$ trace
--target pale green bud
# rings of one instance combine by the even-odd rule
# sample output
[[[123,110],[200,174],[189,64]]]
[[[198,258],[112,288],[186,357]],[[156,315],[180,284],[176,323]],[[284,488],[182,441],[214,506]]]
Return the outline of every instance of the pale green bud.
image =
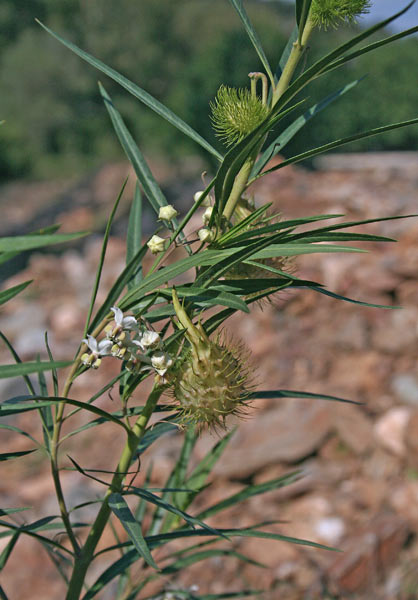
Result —
[[[200,198],[204,192],[202,191],[197,191],[194,195],[194,202],[200,201],[199,200]],[[201,205],[201,206],[206,207],[210,206],[210,200],[209,196],[206,196]]]
[[[212,242],[215,238],[215,232],[210,229],[206,227],[202,228],[198,231],[198,236],[201,242],[205,243],[209,243]]]
[[[179,213],[178,212],[173,206],[169,204],[160,208],[158,218],[161,220],[170,221],[176,217]]]
[[[212,216],[213,208],[212,206],[209,206],[205,211],[202,218],[205,225],[208,225]]]
[[[169,240],[167,239],[162,238],[157,235],[153,235],[147,244],[148,247],[153,254],[157,254],[162,252],[166,250],[168,246]]]

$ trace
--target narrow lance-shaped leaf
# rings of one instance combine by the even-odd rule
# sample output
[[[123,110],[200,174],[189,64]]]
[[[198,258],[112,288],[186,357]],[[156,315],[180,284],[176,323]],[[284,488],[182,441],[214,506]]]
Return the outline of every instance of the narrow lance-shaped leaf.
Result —
[[[329,72],[358,57],[364,54],[374,50],[378,48],[391,43],[395,41],[414,34],[418,32],[418,26],[413,27],[393,35],[368,45],[358,50],[348,54],[337,60],[333,62],[327,67],[322,71],[321,75]]]
[[[298,26],[298,33],[299,41],[301,41],[304,29],[308,18],[309,12],[311,6],[312,0],[296,0],[296,22]]]
[[[245,10],[242,0],[229,0],[237,12],[243,24],[248,36],[256,51],[272,84],[274,83],[274,79],[270,65],[263,49],[261,43],[257,34],[249,19],[248,15]]]
[[[142,534],[141,526],[136,520],[122,496],[117,493],[112,493],[108,499],[109,506],[115,515],[120,521],[130,538],[138,553],[146,562],[148,564],[158,571],[158,567],[153,558],[146,542]]]
[[[84,330],[84,335],[85,337],[89,329],[89,325],[97,295],[104,263],[111,227],[117,210],[128,180],[128,178],[126,178],[119,193],[108,219],[103,239],[100,257],[96,272],[95,282],[93,288]]]
[[[0,305],[5,303],[17,295],[27,287],[34,280],[30,280],[23,283],[4,290],[0,292]]]
[[[116,109],[110,97],[100,82],[99,87],[107,109],[109,113],[118,138],[128,158],[134,169],[137,176],[152,207],[158,216],[160,209],[168,204],[164,195],[153,175],[144,157],[127,128],[120,114]],[[176,227],[178,226],[177,220],[172,218],[172,225]],[[190,247],[186,245],[186,249],[190,255],[191,253]],[[180,232],[180,238],[184,238],[183,232]]]
[[[0,555],[0,570],[1,572],[4,568],[10,555],[13,550],[15,545],[18,540],[20,535],[20,531],[15,531],[10,540]]]
[[[148,93],[120,74],[115,70],[107,66],[101,61],[80,49],[75,45],[56,34],[37,19],[35,19],[38,23],[42,27],[57,40],[94,67],[118,83],[134,96],[181,131],[186,135],[199,144],[219,160],[222,160],[222,156],[203,138],[181,119],[170,110]]]
[[[72,364],[72,361],[56,361],[54,362],[31,362],[8,365],[0,365],[0,379],[8,378],[26,375],[33,373],[66,367]]]
[[[255,179],[257,179],[269,173],[273,172],[286,166],[312,157],[357,140],[378,135],[391,130],[417,124],[418,122],[418,118],[396,123],[376,128],[357,134],[352,135],[321,146],[294,156],[267,170],[258,175]]]
[[[323,110],[330,104],[339,98],[358,84],[362,79],[358,79],[346,85],[309,108],[304,114],[299,117],[273,140],[265,151],[261,155],[255,164],[250,178],[254,178],[265,166],[277,153],[282,151],[287,144],[300,130],[307,122]]]
[[[88,232],[77,232],[75,233],[43,235],[35,235],[35,234],[23,236],[5,237],[0,238],[0,252],[19,252],[56,244],[71,241],[88,235]]]
[[[19,451],[3,453],[0,454],[0,460],[1,462],[10,460],[12,459],[21,457],[26,455],[32,453],[38,449],[30,449],[32,450],[23,451]]]
[[[134,195],[129,217],[127,236],[126,262],[127,266],[140,249],[142,244],[142,197],[139,185],[140,184],[136,183]],[[128,283],[128,290],[142,281],[142,264],[139,262],[135,272]]]

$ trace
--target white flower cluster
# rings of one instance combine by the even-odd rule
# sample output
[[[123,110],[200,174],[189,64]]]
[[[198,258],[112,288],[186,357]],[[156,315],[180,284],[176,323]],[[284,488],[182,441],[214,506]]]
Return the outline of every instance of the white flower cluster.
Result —
[[[173,361],[169,354],[163,350],[162,340],[157,332],[143,328],[133,316],[124,316],[122,310],[117,307],[110,308],[114,314],[114,322],[109,324],[105,329],[106,338],[98,342],[95,337],[89,335],[82,341],[88,346],[89,352],[84,353],[81,357],[81,361],[85,366],[98,369],[104,356],[112,356],[127,361],[127,369],[132,371],[139,372],[147,370],[154,370],[159,377],[163,378],[167,371],[172,366]]]

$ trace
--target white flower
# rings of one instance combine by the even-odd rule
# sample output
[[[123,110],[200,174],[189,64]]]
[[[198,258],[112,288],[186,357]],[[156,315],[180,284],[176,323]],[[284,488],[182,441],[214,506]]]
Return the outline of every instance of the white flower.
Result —
[[[158,333],[153,331],[148,330],[143,333],[143,334],[140,341],[141,345],[145,348],[155,348],[160,342],[160,337]]]
[[[170,204],[160,208],[158,218],[161,220],[171,221],[173,219],[179,214],[177,210],[171,205]]]
[[[203,215],[203,221],[205,225],[208,225],[212,216],[213,208],[214,207],[210,206],[208,207],[207,207]]]
[[[115,327],[112,323],[105,327],[105,332],[106,336],[114,342],[118,343],[123,342],[126,337],[125,331],[133,331],[138,330],[138,324],[136,319],[132,316],[128,316],[124,317],[121,309],[115,306],[110,309],[114,314]]]
[[[97,369],[100,366],[102,357],[111,354],[111,351],[113,343],[111,340],[105,339],[98,342],[94,336],[87,334],[87,338],[82,340],[88,347],[91,353],[85,353],[81,356],[81,360],[84,365]]]
[[[195,202],[199,201],[199,200],[204,192],[202,191],[197,191],[194,195],[194,200]],[[206,196],[206,197],[201,204],[201,206],[206,206],[206,207],[210,206],[210,200],[209,196]]]
[[[161,376],[164,376],[167,371],[172,365],[173,361],[169,355],[165,352],[160,351],[155,353],[151,357],[151,363],[156,372]]]
[[[215,233],[210,229],[206,227],[201,229],[198,232],[198,236],[201,241],[205,243],[209,243],[213,241],[215,237]]]
[[[148,241],[147,245],[153,254],[157,254],[166,250],[168,246],[169,240],[167,239],[162,238],[157,235],[153,235],[149,241]]]
[[[111,310],[114,314],[114,319],[117,326],[124,330],[133,330],[137,329],[138,325],[137,320],[132,316],[128,316],[124,317],[121,309],[117,307],[111,307],[110,311]]]

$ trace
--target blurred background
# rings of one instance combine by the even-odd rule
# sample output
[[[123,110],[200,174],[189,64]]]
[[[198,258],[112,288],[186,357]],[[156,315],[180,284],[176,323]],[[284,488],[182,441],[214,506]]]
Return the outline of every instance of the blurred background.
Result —
[[[402,219],[357,229],[399,239],[398,244],[367,244],[368,254],[311,255],[296,260],[293,267],[298,276],[323,282],[329,290],[358,300],[400,306],[402,310],[372,309],[303,291],[285,293],[247,316],[235,315],[227,327],[250,347],[253,364],[264,389],[290,389],[333,394],[364,403],[359,406],[296,399],[258,402],[251,419],[243,422],[214,474],[200,509],[238,491],[248,482],[260,483],[299,468],[304,476],[299,482],[248,502],[242,509],[229,511],[219,526],[242,526],[269,519],[284,522],[269,529],[343,548],[341,555],[263,540],[243,540],[236,549],[268,566],[267,570],[214,558],[165,584],[199,585],[201,593],[221,593],[246,587],[268,589],[262,600],[415,600],[418,596],[418,375],[417,371],[418,311],[418,220]],[[122,73],[163,102],[221,150],[210,128],[209,104],[221,84],[247,86],[247,73],[261,68],[231,3],[221,0],[4,0],[0,4],[0,121],[0,185],[0,235],[26,233],[54,223],[62,223],[61,231],[90,230],[92,234],[75,244],[23,255],[2,265],[0,279],[6,288],[34,278],[27,290],[2,309],[0,325],[24,361],[45,355],[45,330],[55,358],[69,358],[81,338],[106,220],[126,175],[130,178],[112,230],[98,301],[102,299],[124,266],[127,217],[135,180],[116,139],[96,83],[100,77],[146,157],[168,200],[182,212],[189,207],[195,191],[202,188],[201,173],[216,167],[199,148],[124,91],[55,41],[34,22],[34,17]],[[344,213],[349,220],[418,213],[417,125],[359,142],[311,162],[277,171],[253,189],[258,203],[269,202],[287,218],[326,213]],[[286,157],[340,137],[418,115],[417,62],[418,37],[413,36],[365,56],[310,86],[310,105],[349,82],[364,77],[358,85],[304,127],[283,152]],[[57,511],[47,464],[39,452],[2,465],[0,506],[34,506],[16,521],[31,521]],[[36,541],[20,539],[1,579],[10,599],[50,600],[64,597],[61,581]],[[292,2],[246,0],[246,6],[271,63],[275,65],[294,23]],[[67,453],[86,468],[111,469],[123,441],[107,424],[92,438],[86,431],[63,447],[63,465]],[[162,486],[181,447],[181,434],[163,437],[142,461],[154,460],[153,485]],[[72,507],[102,492],[93,481],[63,470],[63,484]],[[309,63],[352,35],[353,27],[314,33],[308,56]],[[81,377],[74,389],[74,397],[87,398],[116,374],[116,366],[104,361],[105,368]],[[354,29],[366,26],[399,10],[398,0],[376,0]],[[27,393],[20,380],[0,380],[0,395],[4,399]],[[416,6],[389,29],[387,35],[418,24]],[[38,436],[38,426],[27,412],[10,422]],[[5,431],[0,447],[26,450],[29,444]],[[195,461],[200,460],[217,439],[205,434],[197,444]],[[99,399],[99,406],[115,410],[116,394]],[[150,210],[144,218],[144,235],[151,231],[154,221]],[[78,520],[92,519],[91,508],[76,512]],[[6,348],[0,348],[0,363],[11,362]],[[109,564],[103,561],[96,564],[93,579]],[[72,422],[73,428],[84,423],[80,414]],[[115,597],[112,588],[103,600]]]

